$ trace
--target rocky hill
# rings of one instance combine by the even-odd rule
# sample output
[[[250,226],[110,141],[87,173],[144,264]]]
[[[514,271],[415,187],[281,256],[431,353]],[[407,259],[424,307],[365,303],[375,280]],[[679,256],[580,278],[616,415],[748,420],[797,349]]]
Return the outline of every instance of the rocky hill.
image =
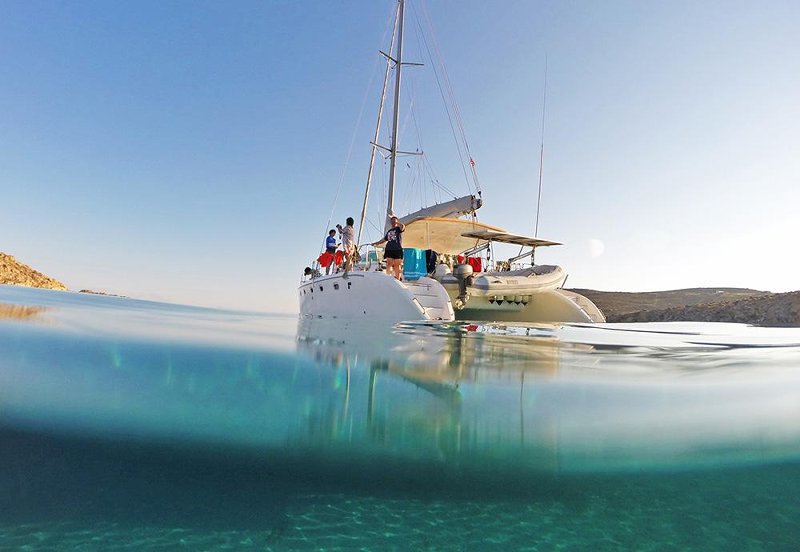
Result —
[[[677,290],[650,292],[609,292],[586,289],[576,289],[572,290],[591,299],[604,313],[607,318],[615,318],[619,316],[646,311],[663,310],[681,307],[701,305],[715,303],[726,303],[759,296],[770,295],[766,292],[744,288],[691,288]]]
[[[16,260],[13,256],[0,252],[0,284],[13,285],[60,290],[67,290],[67,287],[62,283],[35,270],[29,266]]]
[[[706,322],[732,322],[766,326],[800,326],[800,291],[785,293],[772,293],[742,288],[696,288],[659,292],[631,293],[587,290],[574,290],[592,299],[604,313],[609,322],[701,321]]]

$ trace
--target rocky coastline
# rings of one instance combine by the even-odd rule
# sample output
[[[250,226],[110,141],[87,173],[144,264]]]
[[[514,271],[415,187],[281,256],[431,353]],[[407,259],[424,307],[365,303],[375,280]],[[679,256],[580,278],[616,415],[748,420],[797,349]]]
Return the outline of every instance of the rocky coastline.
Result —
[[[669,322],[673,321],[726,322],[775,327],[800,327],[800,292],[774,293],[742,288],[695,288],[680,290],[638,293],[606,292],[585,289],[573,290],[588,297],[605,313],[608,322]]]
[[[0,284],[7,285],[15,285],[29,287],[51,289],[65,291],[69,289],[62,282],[38,272],[29,266],[16,260],[13,256],[0,252]]]

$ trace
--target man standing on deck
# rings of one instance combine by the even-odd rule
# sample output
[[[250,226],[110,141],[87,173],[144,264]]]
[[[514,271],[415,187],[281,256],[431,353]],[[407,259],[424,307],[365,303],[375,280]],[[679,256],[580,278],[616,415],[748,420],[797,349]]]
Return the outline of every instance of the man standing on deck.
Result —
[[[354,226],[354,220],[351,216],[346,219],[346,226],[344,227],[338,224],[336,226],[342,238],[342,246],[345,257],[345,272],[348,272],[352,268],[353,258],[355,253]]]

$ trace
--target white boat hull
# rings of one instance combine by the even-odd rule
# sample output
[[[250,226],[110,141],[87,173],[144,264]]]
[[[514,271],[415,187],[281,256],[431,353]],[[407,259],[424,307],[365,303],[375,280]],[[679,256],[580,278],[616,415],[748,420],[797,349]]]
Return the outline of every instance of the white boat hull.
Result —
[[[435,280],[425,277],[415,281],[399,281],[386,273],[374,271],[350,271],[345,278],[344,273],[321,276],[302,283],[299,288],[299,303],[301,316],[308,317],[397,321],[430,320],[452,321],[455,317],[450,299],[443,286]]]

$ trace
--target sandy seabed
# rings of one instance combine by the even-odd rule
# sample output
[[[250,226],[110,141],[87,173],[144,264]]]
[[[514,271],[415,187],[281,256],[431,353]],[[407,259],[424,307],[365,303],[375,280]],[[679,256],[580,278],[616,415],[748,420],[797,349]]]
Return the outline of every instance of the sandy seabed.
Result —
[[[800,503],[771,512],[761,512],[771,520],[767,525],[756,519],[746,529],[735,511],[745,504],[716,504],[713,509],[703,508],[704,495],[688,496],[682,504],[653,497],[635,504],[621,502],[614,497],[592,496],[577,503],[509,501],[478,502],[437,500],[392,499],[333,494],[299,497],[280,522],[268,530],[207,530],[148,526],[136,527],[121,523],[97,522],[70,522],[27,524],[0,527],[0,549],[25,551],[176,550],[220,551],[227,550],[298,551],[427,551],[590,550],[597,551],[638,550],[795,550],[797,532],[794,521],[800,518]]]

